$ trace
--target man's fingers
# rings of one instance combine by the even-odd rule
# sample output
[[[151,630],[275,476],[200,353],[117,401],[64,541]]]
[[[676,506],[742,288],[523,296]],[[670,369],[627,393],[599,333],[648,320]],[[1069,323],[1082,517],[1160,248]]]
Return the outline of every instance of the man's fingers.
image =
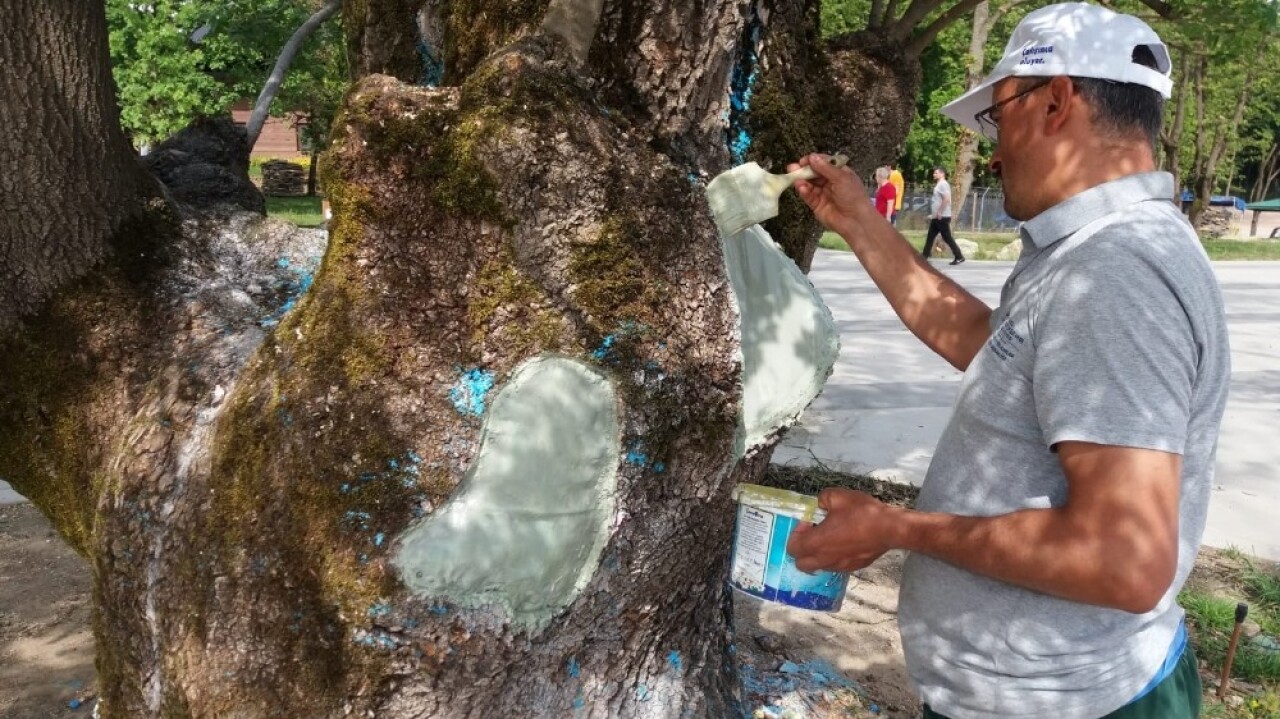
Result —
[[[850,503],[851,496],[855,493],[851,490],[840,488],[828,488],[821,491],[818,496],[818,506],[829,513],[834,510]]]

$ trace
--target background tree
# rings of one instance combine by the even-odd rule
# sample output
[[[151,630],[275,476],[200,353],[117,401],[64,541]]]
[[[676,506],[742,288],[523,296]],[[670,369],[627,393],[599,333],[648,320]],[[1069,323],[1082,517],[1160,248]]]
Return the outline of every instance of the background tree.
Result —
[[[113,117],[103,6],[66,0],[39,6],[2,0],[0,19],[31,43],[4,45],[4,89],[20,103],[26,140],[66,118],[66,87],[98,123],[65,124],[66,143],[11,143],[12,182],[51,183],[102,195],[8,212],[0,268],[22,285],[0,311],[0,473],[39,507],[92,566],[103,717],[264,716],[730,716],[740,712],[724,581],[734,482],[758,478],[768,460],[768,446],[747,454],[740,440],[742,363],[739,329],[721,249],[703,195],[703,182],[731,164],[730,139],[750,138],[744,152],[777,164],[814,149],[853,147],[861,169],[887,160],[907,132],[923,48],[967,7],[928,1],[874,7],[859,33],[821,40],[818,3],[712,1],[348,2],[343,11],[350,65],[359,80],[347,97],[322,169],[336,214],[328,247],[313,275],[319,249],[243,215],[197,214],[177,232],[151,191]],[[523,604],[491,587],[423,595],[402,541],[410,527],[433,526],[485,460],[482,442],[536,438],[586,400],[574,391],[500,438],[483,434],[487,403],[536,357],[571,358],[616,389],[615,480],[599,530],[604,541],[563,604],[537,605],[540,596],[560,593],[558,563],[511,541],[529,519],[509,511],[484,526],[486,541],[447,547],[476,562],[508,550],[551,583],[516,587]],[[792,212],[777,235],[802,262],[812,251],[817,229]],[[567,489],[561,509],[593,498]],[[44,231],[56,214],[68,219],[64,231]]]
[[[1274,96],[1265,95],[1259,103],[1255,93],[1280,47],[1275,5],[1265,0],[1242,0],[1224,5],[1189,2],[1169,3],[1163,16],[1150,19],[1170,47],[1174,65],[1175,97],[1167,106],[1166,121],[1160,137],[1161,165],[1193,193],[1188,217],[1197,227],[1213,192],[1227,189],[1237,172],[1234,160],[1249,142],[1241,130],[1274,107]],[[1260,87],[1271,88],[1270,79]]]
[[[1001,23],[1005,26],[996,36],[1007,37],[1025,13],[1049,3],[1030,3],[1026,0],[1005,0],[994,5],[984,0],[975,10],[972,19],[964,82],[960,92],[966,92],[976,86],[984,78],[991,63],[998,61],[1003,52],[1003,43],[992,42],[993,34]],[[979,134],[958,126],[958,138],[955,156],[954,185],[954,215],[958,217],[963,210],[977,170],[979,176],[986,175],[986,161],[979,166],[980,149],[983,139]],[[951,99],[961,94],[957,92]]]
[[[150,3],[107,0],[114,76],[118,87],[123,127],[136,144],[153,144],[173,134],[198,117],[223,115],[235,102],[259,97],[280,53],[292,35],[322,5],[311,0],[160,0]],[[345,65],[335,60],[342,31],[337,21],[329,21],[304,45],[270,106],[274,114],[296,111],[307,117],[315,116],[325,129],[332,115],[318,115],[317,109],[334,110],[333,87],[346,85]]]

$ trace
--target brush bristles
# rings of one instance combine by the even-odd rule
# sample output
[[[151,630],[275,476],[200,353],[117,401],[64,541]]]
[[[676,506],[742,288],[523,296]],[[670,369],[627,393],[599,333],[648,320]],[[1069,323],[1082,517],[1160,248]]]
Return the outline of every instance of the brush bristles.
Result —
[[[748,163],[719,175],[708,184],[706,196],[721,236],[728,237],[734,235],[753,225],[776,216],[776,197],[771,198],[763,192],[756,177],[765,173],[757,164]],[[763,200],[766,206],[760,207]]]

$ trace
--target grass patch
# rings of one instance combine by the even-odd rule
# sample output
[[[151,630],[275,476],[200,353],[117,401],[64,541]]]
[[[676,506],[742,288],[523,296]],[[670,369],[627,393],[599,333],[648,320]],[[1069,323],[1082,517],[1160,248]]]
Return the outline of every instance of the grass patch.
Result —
[[[1280,240],[1263,239],[1246,241],[1240,240],[1203,240],[1202,242],[1211,260],[1220,261],[1245,260],[1264,261],[1273,261],[1280,260]]]
[[[1235,549],[1219,551],[1204,549],[1198,559],[1196,567],[1178,600],[1186,610],[1192,641],[1198,657],[1208,665],[1209,673],[1205,675],[1205,716],[1232,719],[1280,719],[1280,651],[1271,650],[1280,635],[1280,567],[1273,563],[1253,558]],[[1232,692],[1227,703],[1218,703],[1214,696],[1235,624],[1236,605],[1243,601],[1249,605],[1248,623],[1256,624],[1257,639],[1241,634],[1232,666]]]
[[[319,196],[311,197],[277,197],[267,196],[266,201],[268,215],[293,223],[301,227],[317,227],[324,223],[321,205],[322,200]]]
[[[1280,261],[1280,240],[1201,240],[1210,261]],[[1019,236],[1011,233],[955,233],[956,237],[971,240],[978,243],[979,251],[966,259],[985,260],[994,259],[999,250]],[[819,247],[839,251],[848,251],[848,247],[836,233],[827,232],[819,239]],[[926,232],[908,229],[901,234],[917,249],[923,249]],[[945,255],[950,256],[940,238],[937,242],[943,246]]]

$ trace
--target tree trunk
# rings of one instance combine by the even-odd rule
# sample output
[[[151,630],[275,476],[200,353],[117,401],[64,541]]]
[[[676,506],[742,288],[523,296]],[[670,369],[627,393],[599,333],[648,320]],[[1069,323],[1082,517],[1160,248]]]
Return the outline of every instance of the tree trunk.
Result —
[[[976,86],[985,75],[985,49],[988,37],[999,16],[990,14],[989,2],[984,0],[975,7],[972,22],[972,28],[965,82],[966,91]],[[962,213],[972,185],[979,141],[979,134],[962,127],[958,143],[955,175],[956,183],[954,217],[959,218]]]
[[[1258,172],[1251,190],[1250,197],[1250,202],[1260,202],[1266,199],[1270,186],[1280,175],[1280,136],[1276,136],[1269,149],[1259,164]]]
[[[129,142],[120,129],[108,59],[105,12],[101,4],[62,0],[44,3],[0,0],[0,19],[6,38],[0,45],[0,65],[6,68],[0,79],[4,100],[0,105],[0,125],[6,129],[0,140],[0,257],[0,337],[21,317],[31,313],[68,281],[84,274],[114,251],[129,253],[137,250],[121,246],[123,230],[146,215],[146,197],[158,191],[138,165]]]
[[[1179,66],[1179,71],[1176,84],[1178,88],[1176,96],[1174,114],[1160,134],[1160,141],[1164,151],[1163,169],[1173,175],[1175,184],[1173,200],[1181,207],[1181,183],[1180,150],[1185,118],[1186,103],[1189,89],[1193,83],[1193,79],[1190,61],[1190,52],[1183,50]]]
[[[1196,162],[1196,169],[1194,173],[1194,189],[1195,195],[1189,216],[1190,223],[1198,229],[1204,210],[1209,207],[1218,167],[1227,150],[1230,139],[1235,136],[1242,120],[1251,90],[1268,44],[1260,43],[1254,62],[1249,66],[1232,116],[1226,124],[1219,126],[1214,134],[1214,140],[1207,152],[1197,145]],[[1202,90],[1204,78],[1204,64],[1202,63],[1199,78],[1201,85],[1198,98],[1201,110],[1198,111],[1198,120],[1203,120],[1203,101]],[[1202,138],[1207,133],[1203,125],[1198,123],[1197,131]]]
[[[317,152],[313,149],[309,156],[310,160],[306,185],[306,193],[308,197],[314,197],[317,193],[317,183],[319,156]]]
[[[192,217],[181,237],[157,246],[147,233],[129,234],[131,253],[105,251],[112,221],[66,228],[91,250],[63,257],[70,270],[23,264],[37,245],[8,242],[0,259],[6,277],[34,273],[51,299],[17,306],[24,316],[0,345],[0,474],[39,505],[93,565],[101,715],[106,719],[170,717],[741,716],[725,582],[734,484],[762,474],[777,427],[751,447],[742,443],[744,367],[761,360],[742,347],[741,318],[701,183],[727,166],[727,90],[749,19],[735,0],[698,3],[606,2],[585,62],[563,40],[540,33],[542,3],[518,16],[481,3],[428,3],[417,25],[468,30],[445,44],[452,86],[429,90],[374,71],[413,76],[396,3],[347,3],[363,79],[348,97],[320,172],[335,213],[322,263],[316,233],[294,233],[259,217]],[[32,11],[9,0],[27,38],[62,32],[10,66],[33,67],[89,47],[75,82],[49,83],[18,128],[50,128],[67,115],[56,87],[110,100],[101,11]],[[114,152],[98,168],[127,166],[118,129],[106,121],[84,128]],[[882,57],[873,87],[908,108],[915,85],[896,89]],[[143,177],[89,186],[129,206]],[[98,213],[65,194],[62,206],[34,205],[43,216]],[[906,127],[900,118],[848,119],[847,128]],[[53,158],[63,176],[77,178],[70,142]],[[813,20],[812,7],[797,16],[778,9],[784,31]],[[19,168],[44,151],[28,142],[11,150]],[[524,417],[515,396],[539,398]]]

